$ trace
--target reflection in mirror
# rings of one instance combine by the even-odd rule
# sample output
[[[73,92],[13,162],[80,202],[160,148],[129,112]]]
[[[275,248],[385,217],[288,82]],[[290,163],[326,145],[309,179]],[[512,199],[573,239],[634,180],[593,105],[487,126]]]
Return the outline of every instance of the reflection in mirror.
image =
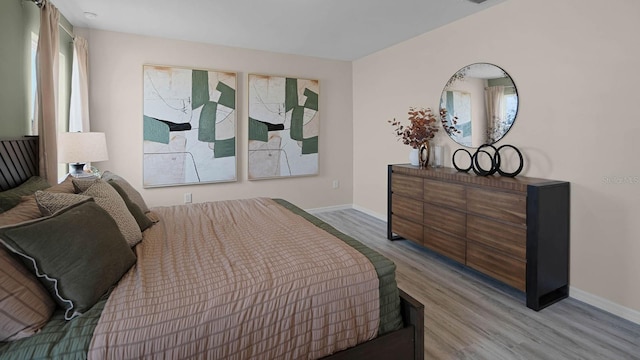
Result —
[[[449,80],[445,86],[440,99],[440,111],[443,127],[449,136],[458,144],[469,147],[477,147],[483,144],[492,144],[498,141],[509,131],[515,120],[518,109],[518,94],[514,83],[509,75],[500,67],[486,63],[476,63],[464,67],[455,73]]]

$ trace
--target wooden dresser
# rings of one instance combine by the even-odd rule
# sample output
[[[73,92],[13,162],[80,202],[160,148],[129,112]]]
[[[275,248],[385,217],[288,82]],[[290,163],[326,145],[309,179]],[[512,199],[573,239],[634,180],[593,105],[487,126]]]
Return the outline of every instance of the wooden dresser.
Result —
[[[422,169],[409,165],[388,165],[388,238],[392,240],[404,238],[421,245],[526,293],[526,306],[537,311],[568,296],[569,264],[569,236],[570,186],[569,182],[523,177],[510,178],[497,176],[483,177],[457,171],[451,168],[432,168]]]

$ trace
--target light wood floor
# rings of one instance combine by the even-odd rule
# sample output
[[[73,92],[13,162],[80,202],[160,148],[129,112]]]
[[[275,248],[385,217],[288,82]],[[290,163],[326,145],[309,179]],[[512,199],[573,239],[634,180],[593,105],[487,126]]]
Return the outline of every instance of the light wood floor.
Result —
[[[403,240],[391,242],[386,239],[386,223],[356,210],[344,210],[315,213],[316,216],[388,257],[396,263],[398,286],[425,305],[425,359],[586,359],[640,359],[640,326],[605,312],[574,299],[568,298],[538,312],[528,309],[524,304],[524,294]]]

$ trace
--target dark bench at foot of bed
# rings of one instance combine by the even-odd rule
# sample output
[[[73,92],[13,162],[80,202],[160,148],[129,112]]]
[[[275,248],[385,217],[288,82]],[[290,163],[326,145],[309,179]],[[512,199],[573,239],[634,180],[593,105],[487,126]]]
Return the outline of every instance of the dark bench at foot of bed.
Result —
[[[401,301],[401,313],[404,325],[402,329],[386,334],[352,348],[339,352],[325,358],[327,360],[339,360],[354,359],[381,360],[392,359],[401,360],[405,359],[424,360],[424,306],[415,299],[400,289],[399,288]]]

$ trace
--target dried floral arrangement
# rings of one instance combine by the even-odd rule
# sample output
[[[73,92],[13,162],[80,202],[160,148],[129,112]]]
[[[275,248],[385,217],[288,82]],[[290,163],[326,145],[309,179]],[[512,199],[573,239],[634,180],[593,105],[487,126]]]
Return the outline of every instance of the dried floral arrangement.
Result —
[[[458,121],[458,117],[454,115],[451,119],[450,122],[447,118],[447,110],[444,108],[440,108],[440,117],[442,124],[443,127],[448,134],[459,134],[461,130],[458,130],[456,126]]]
[[[409,145],[413,148],[417,148],[427,141],[432,139],[438,131],[437,121],[430,108],[422,108],[410,107],[408,113],[409,126],[405,126],[399,121],[395,119],[387,121],[394,127],[394,131],[397,136],[399,141],[401,140],[405,145]]]

